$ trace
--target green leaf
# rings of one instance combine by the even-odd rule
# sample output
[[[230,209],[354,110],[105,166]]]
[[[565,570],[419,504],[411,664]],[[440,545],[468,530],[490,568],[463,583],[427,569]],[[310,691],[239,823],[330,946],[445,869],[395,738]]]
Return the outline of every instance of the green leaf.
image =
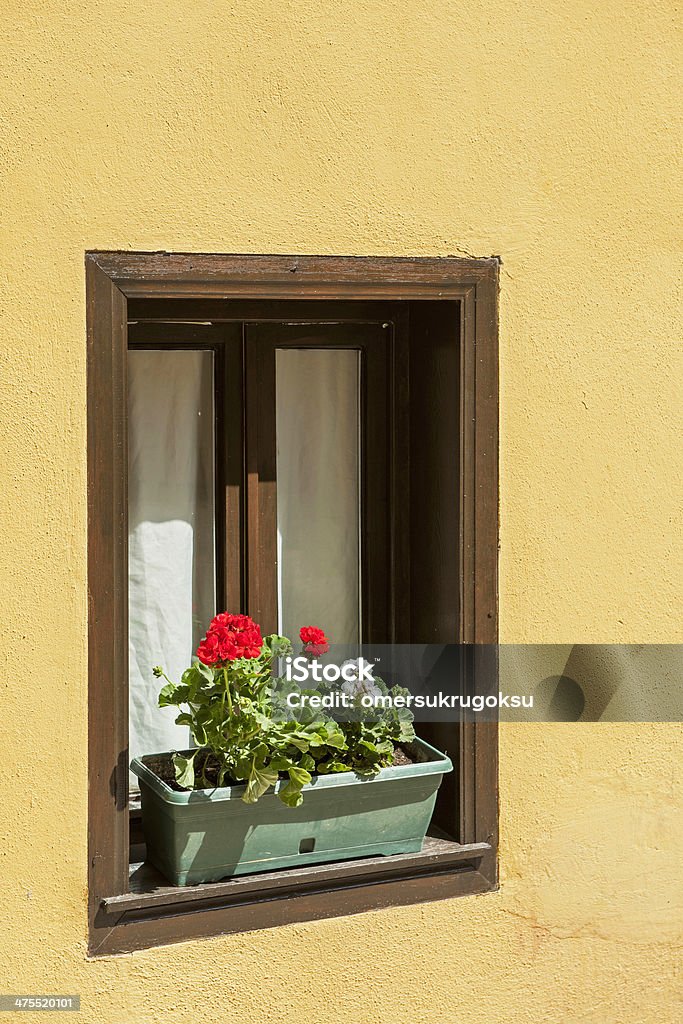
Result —
[[[278,772],[274,769],[253,763],[249,776],[246,789],[242,798],[245,803],[254,803],[272,786],[274,786],[278,779]]]
[[[195,781],[194,760],[198,752],[198,750],[188,758],[178,753],[173,754],[172,760],[174,765],[176,780],[179,785],[187,789],[193,789]]]
[[[204,664],[197,658],[194,662],[193,666],[206,681],[212,684],[215,680],[214,671],[211,667]]]
[[[400,727],[398,739],[399,742],[408,743],[415,739],[416,733],[412,721],[406,721],[402,720],[400,723]]]
[[[158,696],[158,707],[176,706],[177,702],[175,696],[178,687],[172,683],[167,683],[161,690]]]
[[[161,689],[158,699],[158,707],[177,706],[187,701],[189,689],[187,686],[168,683]]]
[[[293,767],[293,762],[290,757],[283,755],[278,755],[272,758],[271,758],[269,766],[279,772],[287,771]]]
[[[351,771],[352,769],[351,765],[339,760],[333,760],[326,762],[321,762],[318,766],[318,772],[321,774],[342,773]]]
[[[326,724],[326,730],[325,741],[327,745],[340,750],[347,749],[347,743],[343,732],[337,723],[331,721]]]
[[[299,806],[303,803],[303,796],[301,791],[301,787],[298,783],[290,781],[284,787],[279,790],[278,794],[279,798],[285,805],[293,808]]]
[[[311,781],[312,776],[308,771],[299,767],[293,766],[289,771],[289,782],[278,793],[280,800],[288,806],[293,807],[298,807],[303,801],[302,786]]]
[[[310,772],[299,766],[292,766],[289,770],[289,774],[290,780],[296,782],[302,786],[311,782],[312,777]]]
[[[264,637],[264,652],[269,652],[273,658],[284,657],[292,654],[292,645],[290,640],[286,637],[275,634]]]
[[[310,746],[314,745],[313,737],[307,737],[295,734],[291,734],[286,737],[286,742],[295,747],[302,753],[306,753]]]

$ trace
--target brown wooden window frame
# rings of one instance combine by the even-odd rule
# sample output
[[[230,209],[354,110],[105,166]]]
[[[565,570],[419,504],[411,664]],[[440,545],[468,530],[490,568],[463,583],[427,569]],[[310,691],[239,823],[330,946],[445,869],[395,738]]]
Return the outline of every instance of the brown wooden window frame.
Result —
[[[458,841],[422,853],[302,868],[183,889],[131,893],[129,885],[127,622],[127,450],[126,373],[130,309],[192,300],[202,304],[263,300],[282,310],[283,321],[297,300],[319,304],[322,313],[330,302],[351,304],[360,311],[363,303],[457,303],[459,331],[457,415],[459,499],[457,545],[460,570],[458,642],[489,645],[497,642],[498,459],[497,259],[258,256],[112,252],[86,253],[88,355],[89,896],[89,955],[109,954],[163,943],[484,892],[497,886],[497,725],[490,723],[461,723],[457,728],[458,819],[454,827]],[[228,495],[243,479],[236,465],[243,453],[230,450],[230,423],[220,429],[219,493]],[[260,553],[231,550],[218,590],[235,606],[242,603],[245,574],[231,568]],[[229,519],[224,535],[234,547],[244,506],[227,498],[220,511]],[[222,345],[216,371],[227,375],[240,357],[237,349]],[[391,514],[402,515],[396,474],[391,483]],[[388,601],[405,591],[394,581]],[[391,607],[391,622],[400,621],[401,607]],[[399,554],[391,564],[405,565]]]

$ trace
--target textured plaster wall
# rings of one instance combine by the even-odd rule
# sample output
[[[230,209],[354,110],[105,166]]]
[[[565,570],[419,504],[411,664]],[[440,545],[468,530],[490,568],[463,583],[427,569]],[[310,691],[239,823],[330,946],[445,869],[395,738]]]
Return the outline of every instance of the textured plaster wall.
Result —
[[[679,1020],[682,908],[679,726],[667,725],[508,725],[501,735],[501,891],[492,895],[161,948],[91,963],[85,957],[86,809],[86,589],[84,253],[85,248],[242,252],[501,255],[501,636],[507,641],[680,641],[680,324],[676,325],[679,174],[675,164],[677,22],[672,0],[530,0],[348,4],[150,0],[117,3],[10,0],[3,10],[1,109],[3,132],[0,275],[2,390],[2,597],[2,796],[0,992],[80,992],[87,1022],[326,1022],[357,1024],[537,1023],[666,1024]]]

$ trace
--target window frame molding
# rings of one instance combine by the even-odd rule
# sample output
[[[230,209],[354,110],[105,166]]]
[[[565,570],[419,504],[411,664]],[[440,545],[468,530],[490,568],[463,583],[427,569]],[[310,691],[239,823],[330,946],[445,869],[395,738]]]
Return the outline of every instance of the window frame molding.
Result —
[[[498,637],[498,259],[226,255],[90,251],[86,253],[88,534],[88,723],[89,774],[88,827],[89,956],[111,954],[164,943],[484,892],[497,887],[498,752],[496,723],[460,724],[460,848],[445,861],[431,862],[429,857],[383,858],[384,864],[366,863],[363,869],[329,865],[275,877],[267,889],[250,887],[248,879],[236,887],[202,887],[171,902],[128,894],[128,809],[127,558],[127,445],[126,374],[128,303],[129,299],[394,300],[458,300],[460,312],[460,528],[458,537],[461,593],[459,642],[471,644],[495,644]]]

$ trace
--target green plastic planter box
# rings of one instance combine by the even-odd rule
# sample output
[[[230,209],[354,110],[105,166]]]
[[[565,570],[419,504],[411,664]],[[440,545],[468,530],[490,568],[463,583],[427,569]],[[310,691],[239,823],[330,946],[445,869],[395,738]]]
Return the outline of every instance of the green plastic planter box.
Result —
[[[231,876],[374,855],[386,855],[420,851],[431,817],[442,776],[453,769],[450,759],[419,738],[407,747],[415,763],[381,769],[375,776],[363,779],[351,772],[317,777],[303,788],[304,803],[297,808],[288,808],[276,795],[281,782],[253,805],[241,801],[244,785],[190,792],[174,791],[146,766],[144,757],[132,760],[131,768],[140,780],[143,825],[147,847],[147,859],[175,886],[215,881]]]

